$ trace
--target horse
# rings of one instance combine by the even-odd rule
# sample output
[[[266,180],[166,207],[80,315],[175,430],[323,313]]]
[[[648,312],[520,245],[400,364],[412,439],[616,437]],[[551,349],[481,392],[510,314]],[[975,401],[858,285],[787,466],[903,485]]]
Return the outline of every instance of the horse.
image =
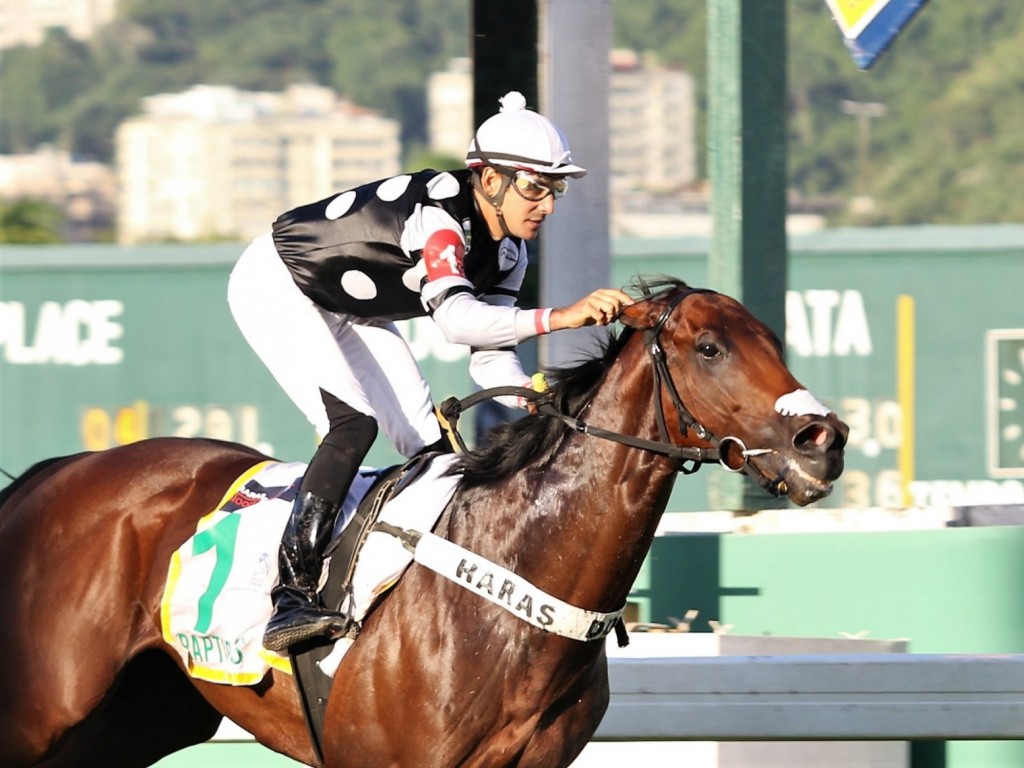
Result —
[[[575,639],[544,631],[415,562],[369,616],[337,671],[325,712],[322,762],[312,744],[292,676],[274,668],[255,686],[230,686],[192,679],[161,635],[159,610],[170,558],[240,474],[268,457],[242,445],[199,438],[155,437],[136,443],[39,462],[0,493],[0,647],[7,664],[0,674],[0,764],[7,766],[142,766],[211,737],[226,716],[264,745],[303,763],[338,768],[394,766],[567,766],[597,730],[609,701],[605,641]],[[841,472],[848,427],[799,383],[785,365],[780,340],[737,301],[720,293],[657,280],[621,314],[622,330],[609,334],[595,357],[555,372],[545,407],[495,429],[488,443],[458,457],[459,484],[434,533],[518,575],[563,602],[611,615],[622,608],[650,546],[677,476],[715,459],[803,507],[828,495]]]

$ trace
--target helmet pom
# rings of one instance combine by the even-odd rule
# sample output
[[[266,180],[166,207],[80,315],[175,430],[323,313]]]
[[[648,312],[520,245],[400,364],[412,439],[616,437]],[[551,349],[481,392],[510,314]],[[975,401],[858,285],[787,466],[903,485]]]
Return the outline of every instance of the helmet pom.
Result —
[[[498,99],[501,106],[499,111],[503,113],[521,111],[526,110],[526,100],[522,93],[515,91],[511,91],[504,96]]]

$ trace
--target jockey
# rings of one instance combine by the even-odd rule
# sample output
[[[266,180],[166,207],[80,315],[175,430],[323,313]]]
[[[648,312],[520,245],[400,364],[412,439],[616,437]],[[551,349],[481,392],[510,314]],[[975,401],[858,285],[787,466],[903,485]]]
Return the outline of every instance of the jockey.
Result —
[[[502,109],[479,127],[466,155],[466,169],[444,172],[425,170],[376,181],[288,211],[246,249],[230,274],[228,304],[244,337],[286,393],[311,422],[321,439],[300,485],[279,553],[280,583],[273,591],[274,613],[266,629],[264,647],[279,651],[310,637],[336,634],[346,628],[346,617],[322,609],[317,596],[323,550],[330,539],[335,516],[379,428],[403,456],[447,449],[425,379],[393,321],[429,315],[450,342],[471,346],[469,374],[480,387],[532,384],[515,353],[518,342],[557,330],[612,323],[630,297],[618,289],[598,289],[566,308],[521,309],[515,305],[527,266],[526,241],[534,239],[573,179],[587,172],[572,162],[566,138],[550,120],[529,109],[521,93],[511,92],[501,99]]]

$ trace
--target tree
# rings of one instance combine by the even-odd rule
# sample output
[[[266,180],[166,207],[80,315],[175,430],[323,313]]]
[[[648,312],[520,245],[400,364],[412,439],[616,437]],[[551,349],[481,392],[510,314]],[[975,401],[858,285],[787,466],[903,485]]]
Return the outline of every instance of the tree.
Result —
[[[9,202],[0,202],[0,243],[13,244],[48,244],[64,242],[63,231],[65,222],[64,215],[59,207],[46,201],[29,198],[19,198]]]
[[[140,99],[151,94],[183,91],[197,83],[232,85],[242,89],[277,91],[297,82],[330,86],[347,98],[398,120],[409,155],[426,140],[426,84],[430,73],[445,68],[451,58],[468,54],[468,2],[456,0],[120,0],[118,19],[86,45],[56,31],[40,47],[6,49],[0,62],[0,153],[26,153],[45,143],[113,163],[113,134],[118,123],[138,112]],[[1024,3],[932,3],[919,14],[869,72],[856,68],[823,0],[787,0],[789,124],[789,184],[796,197],[828,205],[854,196],[858,168],[857,119],[841,110],[842,100],[884,103],[886,116],[871,121],[869,151],[861,156],[865,193],[876,201],[873,218],[855,218],[834,205],[831,223],[996,222],[1023,219],[1015,190],[1024,176],[1024,134],[1020,133],[1024,35]],[[706,145],[706,0],[612,0],[614,45],[654,53],[661,64],[689,69],[696,82],[698,147]]]

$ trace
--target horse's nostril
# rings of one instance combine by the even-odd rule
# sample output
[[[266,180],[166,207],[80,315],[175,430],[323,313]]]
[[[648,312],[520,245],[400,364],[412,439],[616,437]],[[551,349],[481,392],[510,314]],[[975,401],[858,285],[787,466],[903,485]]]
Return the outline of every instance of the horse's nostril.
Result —
[[[794,445],[797,449],[804,450],[821,450],[826,449],[831,445],[835,438],[835,434],[832,428],[825,423],[821,422],[814,422],[805,427],[797,433],[794,439]]]

